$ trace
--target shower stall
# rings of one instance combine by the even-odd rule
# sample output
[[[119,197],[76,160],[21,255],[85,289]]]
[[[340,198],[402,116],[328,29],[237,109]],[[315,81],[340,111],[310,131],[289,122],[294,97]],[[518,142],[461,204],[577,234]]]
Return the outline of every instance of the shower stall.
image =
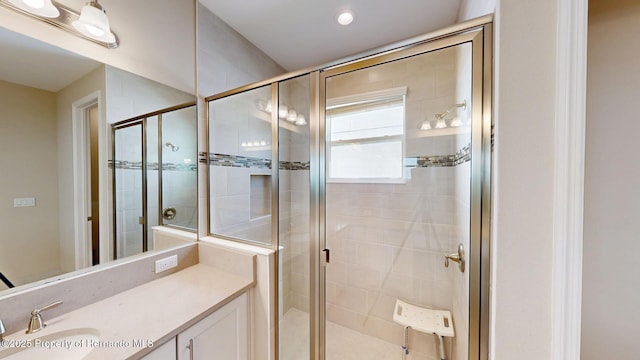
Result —
[[[312,359],[487,359],[491,135],[491,18],[481,18],[449,29],[326,66],[314,71],[293,73],[205,98],[208,119],[209,235],[267,247],[276,251],[277,317],[276,358],[285,360]]]
[[[177,228],[194,232],[197,228],[197,150],[193,140],[196,136],[196,106],[193,102],[153,112],[116,123],[112,125],[112,152],[110,166],[112,172],[113,216],[114,237],[112,245],[112,260],[145,252],[154,248],[152,233],[152,228],[159,225]]]

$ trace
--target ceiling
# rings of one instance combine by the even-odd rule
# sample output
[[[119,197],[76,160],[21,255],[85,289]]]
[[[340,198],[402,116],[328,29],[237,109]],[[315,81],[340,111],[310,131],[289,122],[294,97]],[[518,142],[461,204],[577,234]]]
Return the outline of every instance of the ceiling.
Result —
[[[0,80],[54,92],[58,91],[82,77],[102,64],[76,54],[0,27],[0,65]]]
[[[460,0],[233,0],[198,0],[205,6],[287,70],[292,71],[315,66],[455,24]],[[98,67],[100,63],[56,47],[0,27],[0,64],[0,79],[6,81],[56,92]],[[350,8],[356,15],[355,21],[349,26],[339,25],[336,20],[338,11]]]
[[[198,0],[205,6],[287,70],[292,71],[315,66],[411,37],[424,34],[456,23],[460,0],[241,0]],[[351,9],[356,15],[355,21],[349,26],[339,25],[336,20],[338,12],[344,9]]]

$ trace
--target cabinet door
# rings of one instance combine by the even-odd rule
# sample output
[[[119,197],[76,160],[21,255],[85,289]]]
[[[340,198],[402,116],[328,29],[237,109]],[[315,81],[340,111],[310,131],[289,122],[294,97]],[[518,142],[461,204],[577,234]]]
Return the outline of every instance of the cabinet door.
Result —
[[[176,360],[177,356],[176,351],[176,339],[174,338],[160,346],[145,356],[140,359],[142,360]]]
[[[247,295],[243,294],[209,316],[178,335],[178,360],[203,360],[207,359],[226,360],[248,360],[248,334],[247,303]]]

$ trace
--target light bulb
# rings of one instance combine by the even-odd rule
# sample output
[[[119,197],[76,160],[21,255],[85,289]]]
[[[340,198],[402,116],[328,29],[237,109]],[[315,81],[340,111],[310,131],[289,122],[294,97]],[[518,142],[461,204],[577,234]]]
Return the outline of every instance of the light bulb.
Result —
[[[104,35],[105,33],[105,31],[97,27],[90,24],[86,24],[85,27],[88,32],[97,37],[100,37]]]
[[[445,119],[441,119],[439,120],[438,120],[435,126],[436,129],[440,129],[448,127],[447,126],[444,120]]]
[[[264,111],[268,113],[271,113],[272,111],[272,106],[271,101],[268,101],[265,106]]]
[[[22,0],[26,5],[30,7],[35,9],[39,9],[43,8],[45,4],[44,1],[45,0]]]
[[[462,122],[459,117],[454,117],[456,118],[452,119],[449,126],[452,127],[458,127],[462,126]]]
[[[281,104],[279,107],[279,113],[278,111],[279,117],[279,118],[283,119],[287,117],[288,113],[288,109],[287,105]]]
[[[296,119],[295,124],[300,126],[308,124],[307,123],[305,117],[303,114],[299,114]]]
[[[56,18],[60,16],[60,12],[56,6],[52,4],[51,0],[9,0],[9,2],[20,9],[32,14],[43,17],[50,18]]]
[[[287,121],[294,122],[296,121],[297,117],[297,112],[294,110],[292,109],[288,111],[287,117]]]
[[[430,121],[426,120],[424,120],[421,124],[419,128],[421,130],[428,130],[432,129]]]
[[[115,42],[115,36],[111,32],[108,18],[102,7],[96,1],[87,3],[81,10],[80,18],[72,23],[73,27],[82,34],[90,38],[107,43],[111,43]]]

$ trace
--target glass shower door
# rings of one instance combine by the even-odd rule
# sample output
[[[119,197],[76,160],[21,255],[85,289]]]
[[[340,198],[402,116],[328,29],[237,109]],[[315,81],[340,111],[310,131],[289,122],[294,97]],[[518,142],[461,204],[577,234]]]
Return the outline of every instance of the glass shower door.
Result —
[[[197,154],[196,143],[190,140],[197,137],[196,121],[197,117],[195,105],[161,114],[161,142],[159,150],[161,157],[161,210],[160,217],[162,225],[168,225],[193,231],[197,229]]]
[[[145,213],[144,200],[145,196],[143,154],[144,143],[143,139],[144,127],[142,121],[127,126],[114,128],[114,158],[113,162],[114,170],[114,218],[115,223],[114,260],[141,253],[146,250],[145,238],[146,232],[144,225]]]
[[[455,254],[460,245],[468,257],[471,246],[471,200],[472,82],[472,44],[467,42],[454,46],[406,51],[392,59],[382,58],[378,64],[357,69],[352,65],[325,71],[322,82],[325,96],[325,244],[331,255],[324,274],[325,356],[326,360],[363,359],[400,359],[405,354],[402,345],[409,349],[408,359],[469,359],[469,268],[459,268]],[[428,329],[438,327],[438,337],[419,329],[420,322]],[[423,320],[435,314],[441,316],[438,321]],[[449,267],[444,266],[447,254]]]
[[[279,111],[279,143],[279,233],[278,237],[279,295],[279,358],[283,360],[310,359],[310,318],[311,310],[310,287],[311,282],[310,269],[311,234],[310,213],[310,129],[309,122],[310,96],[310,75],[305,75],[278,83],[278,89]]]

